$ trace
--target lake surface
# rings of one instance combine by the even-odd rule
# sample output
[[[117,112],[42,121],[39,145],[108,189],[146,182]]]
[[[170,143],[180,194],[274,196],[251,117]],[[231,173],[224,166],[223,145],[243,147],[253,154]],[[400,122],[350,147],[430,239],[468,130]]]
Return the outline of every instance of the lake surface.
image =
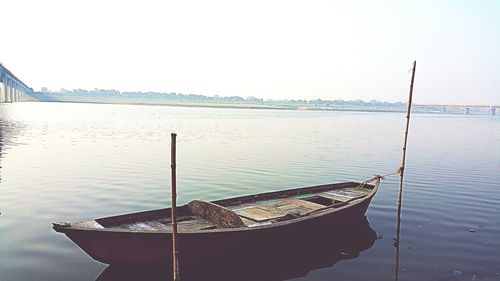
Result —
[[[403,113],[330,112],[172,107],[160,106],[48,103],[26,103],[0,104],[0,281],[91,280],[146,279],[124,269],[113,269],[90,258],[66,237],[52,230],[50,222],[80,220],[170,206],[170,132],[178,132],[178,202],[184,203],[194,199],[211,200],[268,191],[333,182],[368,179],[374,173],[390,173],[399,165],[405,120]],[[399,262],[399,280],[500,280],[500,118],[489,116],[430,115],[416,114],[412,117],[404,187]],[[383,182],[367,213],[367,222],[361,232],[376,234],[368,243],[356,235],[344,241],[359,249],[355,254],[343,257],[328,255],[317,261],[311,257],[296,264],[276,261],[277,266],[264,270],[257,260],[251,268],[256,280],[395,280],[397,256],[393,241],[396,231],[398,177],[391,177]],[[224,276],[225,269],[220,265],[205,280],[214,280],[211,276]],[[305,269],[294,272],[302,264]],[[153,280],[159,273],[147,277]]]

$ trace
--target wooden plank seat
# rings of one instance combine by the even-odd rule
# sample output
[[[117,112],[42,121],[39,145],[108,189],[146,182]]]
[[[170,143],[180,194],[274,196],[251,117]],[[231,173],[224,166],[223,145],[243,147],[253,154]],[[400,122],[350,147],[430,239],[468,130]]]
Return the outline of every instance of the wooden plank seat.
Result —
[[[340,189],[343,191],[347,193],[355,195],[356,197],[359,196],[365,195],[369,194],[372,190],[368,188],[358,187],[350,187],[352,188],[348,188]]]
[[[366,188],[342,188],[344,189],[333,190],[325,192],[323,192],[317,195],[319,196],[331,199],[337,201],[341,202],[345,202],[351,199],[367,195],[371,192],[371,190]]]
[[[267,221],[282,217],[288,214],[295,213],[305,213],[325,206],[311,202],[295,198],[283,198],[285,199],[280,199],[250,203],[243,206],[238,206],[238,208],[234,208],[233,211],[242,218],[256,222],[260,222]]]
[[[318,196],[325,198],[331,199],[332,200],[341,202],[345,202],[352,198],[351,196],[335,193],[334,191],[331,191],[327,192],[319,193]]]
[[[136,231],[172,231],[172,226],[170,221],[166,221],[163,219],[157,219],[155,220],[142,221],[136,222],[123,224],[107,227],[107,229],[125,230]],[[207,229],[212,229],[218,227],[207,220],[195,218],[191,218],[178,222],[178,227],[179,231],[197,231]]]

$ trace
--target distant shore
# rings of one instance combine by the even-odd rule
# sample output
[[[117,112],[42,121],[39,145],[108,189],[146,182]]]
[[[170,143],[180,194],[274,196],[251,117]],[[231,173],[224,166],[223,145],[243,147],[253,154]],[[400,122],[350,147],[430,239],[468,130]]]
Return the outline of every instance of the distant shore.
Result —
[[[260,109],[271,109],[292,110],[297,109],[292,107],[267,105],[263,104],[243,103],[231,102],[232,103],[216,102],[190,102],[184,101],[162,100],[154,100],[134,98],[116,98],[102,97],[104,98],[96,97],[59,97],[51,99],[43,99],[27,98],[23,101],[46,102],[56,102],[79,103],[108,104],[144,105],[163,106],[197,107],[226,108],[237,108]]]
[[[246,102],[214,102],[192,101],[182,101],[155,99],[125,98],[100,97],[56,97],[58,98],[46,99],[25,98],[24,101],[44,102],[56,102],[79,103],[108,104],[144,105],[155,106],[197,107],[216,108],[250,109],[293,110],[316,111],[350,111],[373,112],[404,112],[405,108],[388,108],[378,107],[356,106],[326,106],[304,105],[266,104]]]
[[[395,106],[345,105],[329,105],[307,104],[297,104],[273,102],[274,103],[258,102],[259,103],[246,101],[242,102],[233,101],[231,102],[219,101],[193,101],[135,97],[83,96],[45,95],[24,96],[21,101],[52,102],[83,103],[104,104],[148,105],[153,106],[199,107],[212,108],[254,109],[291,110],[318,111],[340,111],[363,112],[392,112],[397,113],[406,112],[406,105]],[[451,107],[444,111],[442,106],[436,105],[437,106],[426,108],[420,108],[416,107],[412,108],[412,112],[420,113],[449,114],[465,114],[464,108],[457,108]],[[489,115],[490,112],[486,109],[475,109],[469,110],[468,114],[473,115]]]

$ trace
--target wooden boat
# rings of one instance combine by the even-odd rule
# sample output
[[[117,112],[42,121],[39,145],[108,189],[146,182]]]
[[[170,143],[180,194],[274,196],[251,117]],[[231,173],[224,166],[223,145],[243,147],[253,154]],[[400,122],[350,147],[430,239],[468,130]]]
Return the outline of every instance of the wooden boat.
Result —
[[[180,261],[192,261],[244,255],[254,252],[264,253],[299,243],[306,243],[317,236],[325,234],[328,229],[343,228],[361,221],[380,183],[382,176],[376,176],[369,181],[337,183],[264,193],[209,202],[195,200],[185,205],[177,207],[178,234]],[[172,239],[171,212],[170,208],[155,210],[109,217],[72,223],[53,223],[54,231],[63,233],[94,259],[107,264],[140,263],[159,263],[172,259]]]

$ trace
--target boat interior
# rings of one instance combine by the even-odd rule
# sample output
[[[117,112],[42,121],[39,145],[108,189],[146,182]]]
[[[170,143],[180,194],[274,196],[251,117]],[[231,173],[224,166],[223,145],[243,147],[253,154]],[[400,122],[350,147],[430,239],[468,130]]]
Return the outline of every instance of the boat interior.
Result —
[[[372,192],[374,185],[355,182],[334,184],[294,189],[247,196],[211,202],[196,200],[177,208],[177,223],[179,232],[197,232],[207,230],[249,227],[253,227],[285,221],[305,216],[319,212],[343,207],[367,196]],[[134,231],[141,232],[168,231],[172,230],[170,209],[157,210],[110,217],[70,224],[75,227],[123,231]]]

